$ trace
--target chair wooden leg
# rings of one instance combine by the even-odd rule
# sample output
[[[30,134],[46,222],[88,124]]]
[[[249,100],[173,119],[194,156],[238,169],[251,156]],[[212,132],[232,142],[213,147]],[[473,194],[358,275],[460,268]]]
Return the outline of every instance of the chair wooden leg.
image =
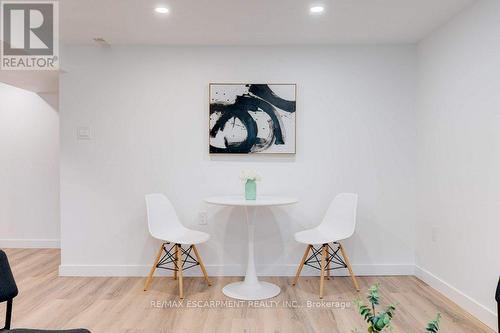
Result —
[[[180,299],[183,299],[184,298],[183,291],[183,276],[182,261],[182,257],[181,246],[182,245],[178,244],[176,249],[177,251],[177,266],[178,270],[179,290],[179,295]]]
[[[173,265],[174,269],[173,274],[173,279],[176,280],[177,280],[177,270],[178,272],[177,263],[178,254],[177,251],[177,245],[175,245],[174,248],[174,257],[175,263]]]
[[[204,275],[204,277],[209,287],[210,285],[211,287],[211,283],[208,277],[208,275],[202,260],[200,255],[199,254],[195,245],[192,245],[196,258],[199,263],[201,269]]]
[[[295,286],[298,281],[299,277],[310,250],[312,246],[310,245],[308,245],[303,256],[299,265],[297,269],[295,277],[293,281],[292,286]]]
[[[330,261],[327,262],[326,271],[326,280],[330,280]],[[327,244],[326,249],[326,259],[328,260],[330,255],[329,254],[329,248]]]
[[[157,255],[152,267],[146,280],[144,288],[144,291],[147,291],[152,280],[153,275],[156,269],[159,262],[164,249],[164,243],[162,243],[159,250],[158,249]]]
[[[324,244],[322,247],[321,266],[320,285],[320,299],[324,298],[323,297],[324,290],[325,266],[326,253],[327,249],[326,250],[327,245]]]
[[[343,257],[348,269],[352,280],[356,290],[359,292],[360,290],[357,280],[354,274],[348,257],[342,245],[342,244],[339,243],[339,246]]]

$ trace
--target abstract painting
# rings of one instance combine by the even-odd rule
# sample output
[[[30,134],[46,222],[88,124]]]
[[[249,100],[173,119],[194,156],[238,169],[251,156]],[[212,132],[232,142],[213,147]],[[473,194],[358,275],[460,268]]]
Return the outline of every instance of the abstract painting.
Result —
[[[291,154],[295,153],[296,101],[296,84],[210,84],[209,92],[210,106],[209,135],[210,153],[219,154],[245,154],[268,153],[284,153]]]

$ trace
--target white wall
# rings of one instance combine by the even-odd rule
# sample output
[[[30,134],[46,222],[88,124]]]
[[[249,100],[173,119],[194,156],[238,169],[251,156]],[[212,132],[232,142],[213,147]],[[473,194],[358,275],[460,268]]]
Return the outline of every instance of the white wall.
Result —
[[[0,247],[59,247],[59,116],[56,110],[51,105],[58,96],[46,95],[41,97],[31,92],[0,83]]]
[[[500,65],[500,1],[487,0],[479,2],[423,41],[419,46],[419,98],[418,121],[419,127],[418,154],[419,158],[418,179],[419,204],[417,226],[417,255],[418,275],[435,287],[443,292],[492,327],[496,327],[496,304],[494,300],[494,292],[500,273],[500,238]],[[436,230],[436,241],[432,241],[432,228]]]
[[[416,146],[415,113],[416,52],[413,46],[344,47],[118,47],[105,48],[70,46],[63,50],[65,74],[61,77],[61,157],[62,275],[142,275],[146,273],[158,244],[147,234],[144,195],[150,192],[162,191],[171,198],[185,225],[211,233],[212,239],[200,248],[211,274],[242,274],[246,256],[246,231],[241,211],[209,207],[201,203],[204,196],[241,193],[240,170],[253,167],[264,177],[258,188],[259,193],[299,196],[300,203],[292,207],[259,210],[257,228],[257,263],[262,274],[292,274],[304,249],[293,240],[294,231],[318,224],[330,200],[340,191],[354,191],[360,194],[358,226],[355,237],[346,243],[359,274],[412,274],[414,261],[415,181],[415,152]],[[207,144],[208,82],[289,82],[298,84],[297,154],[277,156],[209,156]],[[75,133],[78,126],[91,126],[94,140],[77,142]],[[198,226],[198,212],[209,210],[209,226]]]

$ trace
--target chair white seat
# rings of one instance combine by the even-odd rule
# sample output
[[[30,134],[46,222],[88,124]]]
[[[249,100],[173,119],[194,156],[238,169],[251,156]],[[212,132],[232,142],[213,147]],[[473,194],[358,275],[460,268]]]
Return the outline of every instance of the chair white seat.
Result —
[[[184,245],[199,244],[205,242],[210,238],[210,234],[200,231],[194,230],[187,228],[181,223],[171,202],[164,194],[150,194],[146,196],[147,211],[148,215],[148,224],[151,235],[155,238],[167,242]]]
[[[207,233],[187,228],[181,223],[171,202],[164,194],[158,193],[145,195],[148,221],[148,225],[151,236],[162,241],[161,245],[147,279],[143,290],[147,291],[156,268],[164,268],[173,270],[174,274],[174,279],[178,279],[179,283],[179,293],[181,300],[183,297],[183,270],[199,265],[200,268],[208,285],[211,285],[204,265],[195,245],[206,242],[211,236]],[[184,268],[184,266],[188,259],[197,261],[194,264]],[[184,250],[183,245],[189,247]],[[165,265],[172,265],[172,267],[165,267]],[[194,258],[191,254],[193,250]],[[172,244],[168,247],[165,245]]]
[[[203,243],[209,240],[210,236],[209,234],[201,231],[193,230],[186,228],[174,236],[165,235],[164,237],[160,237],[161,240],[172,243],[184,245],[199,244]],[[156,235],[159,236],[161,235]]]
[[[334,232],[329,232],[322,230],[319,226],[314,228],[302,231],[295,233],[294,237],[297,242],[302,243],[307,245],[311,244],[312,245],[319,245],[326,244],[339,241],[348,238]]]
[[[355,287],[359,292],[359,287],[346,253],[340,241],[351,237],[355,231],[357,203],[358,197],[356,193],[341,193],[335,197],[328,208],[326,213],[321,223],[316,227],[295,233],[294,237],[296,241],[308,245],[297,269],[296,275],[292,285],[296,285],[301,272],[305,264],[316,268],[320,270],[320,298],[323,298],[325,272],[329,278],[331,269],[338,269],[329,267],[332,263],[340,265],[340,268],[348,268]],[[313,265],[315,263],[319,264],[319,268]],[[321,245],[319,249],[315,249],[317,245]],[[331,242],[336,249],[329,245]],[[319,261],[318,256],[322,259]],[[308,255],[312,252],[311,256]]]

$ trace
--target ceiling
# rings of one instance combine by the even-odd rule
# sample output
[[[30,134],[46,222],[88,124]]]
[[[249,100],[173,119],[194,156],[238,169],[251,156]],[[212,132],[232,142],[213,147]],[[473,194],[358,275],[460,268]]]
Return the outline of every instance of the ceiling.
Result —
[[[60,39],[63,44],[94,44],[93,38],[102,37],[110,44],[193,45],[286,45],[309,44],[341,44],[414,43],[420,40],[476,0],[60,0]],[[0,71],[0,81],[39,93],[58,91],[58,72],[48,71]],[[314,5],[324,5],[325,11],[320,15],[311,15],[308,8]],[[154,8],[161,5],[168,7],[171,11],[166,16],[154,13]]]
[[[86,44],[93,43],[93,38],[101,37],[111,44],[196,45],[270,45],[299,44],[412,43],[417,42],[475,0],[60,0],[60,37],[63,43],[74,44]],[[326,8],[322,15],[310,15],[309,6],[322,4]],[[164,5],[170,9],[170,13],[165,15],[154,13],[154,7]]]

